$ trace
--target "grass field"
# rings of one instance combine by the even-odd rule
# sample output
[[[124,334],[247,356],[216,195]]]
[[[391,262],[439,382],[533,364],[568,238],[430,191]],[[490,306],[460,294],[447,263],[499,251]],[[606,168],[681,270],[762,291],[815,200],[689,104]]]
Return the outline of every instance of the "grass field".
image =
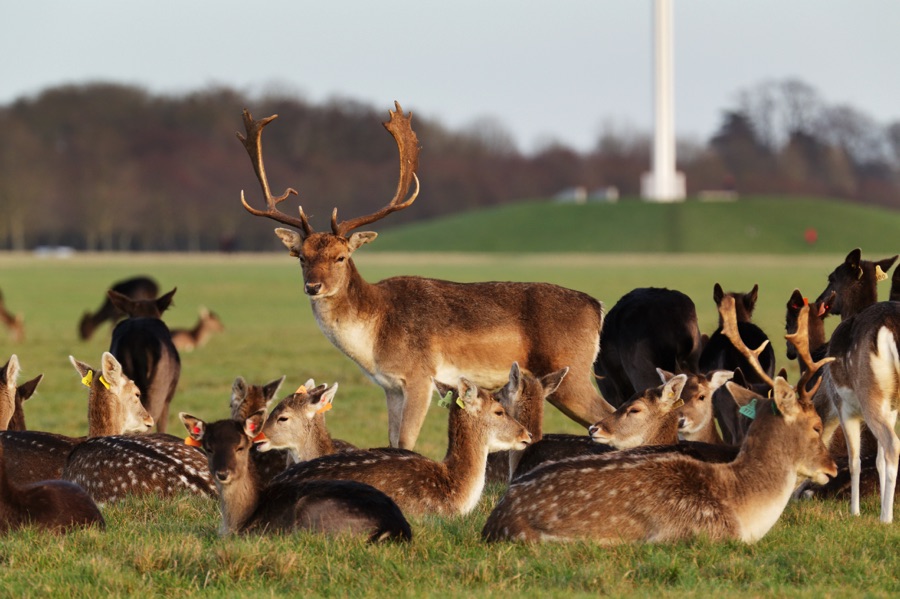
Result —
[[[211,500],[186,498],[177,501],[135,500],[103,509],[109,529],[55,537],[28,530],[0,538],[0,596],[226,596],[245,595],[284,596],[480,596],[547,595],[681,596],[690,595],[886,596],[900,593],[900,527],[880,525],[876,500],[865,501],[862,518],[850,518],[846,502],[806,502],[791,504],[769,535],[753,546],[700,540],[673,545],[630,545],[608,549],[583,542],[561,546],[483,545],[478,533],[502,488],[491,485],[476,511],[459,519],[413,519],[414,541],[408,546],[372,547],[300,534],[277,538],[220,539],[216,536],[218,509]],[[362,446],[384,445],[388,435],[383,393],[323,337],[312,318],[296,261],[280,253],[269,255],[163,256],[159,255],[79,256],[66,260],[41,259],[28,255],[0,254],[0,285],[10,310],[25,313],[26,341],[15,346],[0,333],[0,361],[16,352],[23,366],[22,381],[44,372],[44,381],[26,407],[29,428],[72,434],[84,434],[87,391],[66,358],[70,354],[95,365],[108,345],[110,328],[102,328],[90,342],[77,341],[76,324],[83,310],[98,308],[106,287],[120,278],[143,273],[156,277],[164,290],[179,287],[166,320],[170,327],[192,325],[201,303],[219,313],[227,329],[205,347],[183,356],[183,372],[170,421],[170,433],[183,434],[176,412],[187,411],[209,420],[227,417],[231,383],[237,374],[259,384],[286,374],[282,396],[309,378],[341,385],[328,421],[332,434]],[[728,290],[745,290],[759,282],[761,292],[755,320],[773,337],[780,363],[785,365],[782,335],[785,303],[795,286],[813,298],[824,288],[827,274],[847,252],[815,256],[530,254],[404,254],[369,252],[366,247],[357,253],[357,265],[369,281],[397,274],[418,274],[458,280],[541,280],[583,290],[612,306],[621,295],[638,286],[663,286],[683,290],[696,301],[702,331],[711,332],[717,322],[711,287],[718,281]],[[431,409],[417,449],[432,457],[442,458],[446,443],[446,412]],[[545,431],[583,432],[551,408],[546,415]]]

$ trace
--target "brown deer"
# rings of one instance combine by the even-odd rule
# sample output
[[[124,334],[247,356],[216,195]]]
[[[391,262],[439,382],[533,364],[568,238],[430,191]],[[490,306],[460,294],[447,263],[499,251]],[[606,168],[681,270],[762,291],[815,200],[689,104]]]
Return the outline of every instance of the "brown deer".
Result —
[[[254,446],[261,451],[284,450],[289,454],[292,463],[297,463],[343,451],[354,451],[356,447],[344,441],[332,439],[327,429],[324,414],[332,408],[333,400],[338,388],[337,382],[330,387],[325,384],[316,386],[314,380],[310,379],[292,394],[284,398],[271,412],[265,422],[262,432],[264,438]]]
[[[411,528],[399,508],[388,496],[368,485],[352,481],[286,481],[263,486],[256,475],[255,462],[249,458],[251,446],[263,424],[265,413],[264,407],[242,422],[232,419],[208,423],[185,413],[178,414],[192,438],[207,455],[208,468],[213,474],[218,491],[222,521],[220,535],[250,532],[288,532],[294,530],[308,530],[322,533],[361,536],[370,541],[393,540],[405,541],[411,539]]]
[[[749,543],[758,540],[775,524],[790,498],[799,477],[809,477],[822,483],[837,470],[821,439],[821,421],[812,404],[805,375],[795,389],[781,377],[776,377],[773,400],[761,399],[755,405],[755,418],[740,452],[731,463],[708,463],[672,453],[632,454],[628,452],[572,458],[543,466],[513,481],[489,517],[481,534],[486,541],[519,540],[525,541],[589,539],[609,544],[633,541],[666,542],[704,535],[714,539],[734,539]],[[824,364],[820,361],[809,370],[813,372]],[[640,499],[626,500],[639,493]]]
[[[105,522],[101,513],[96,505],[83,489],[71,482],[58,480],[48,480],[23,484],[10,480],[6,471],[3,445],[0,443],[0,534],[24,527],[30,526],[62,532],[78,527],[94,526],[104,528]]]
[[[297,192],[290,188],[278,198],[272,195],[262,159],[261,131],[275,116],[256,121],[244,110],[245,135],[238,134],[250,157],[268,208],[253,209],[242,195],[242,204],[251,214],[267,217],[294,229],[278,228],[275,232],[292,255],[299,258],[305,285],[318,325],[328,339],[385,390],[388,409],[390,446],[413,448],[429,406],[434,380],[454,380],[464,375],[483,388],[497,388],[504,385],[510,364],[515,361],[539,377],[568,366],[571,371],[549,401],[568,416],[586,426],[613,412],[593,385],[592,365],[597,354],[603,317],[602,304],[587,294],[550,284],[505,282],[459,283],[403,275],[371,284],[362,278],[351,257],[354,251],[375,239],[377,233],[354,231],[410,206],[418,195],[418,140],[398,103],[385,126],[395,139],[400,152],[400,177],[394,198],[382,210],[338,223],[336,209],[332,214],[331,233],[314,232],[302,207],[297,218],[287,215],[275,206]],[[413,180],[417,190],[406,198]]]
[[[332,479],[346,479],[367,483],[387,493],[400,507],[405,514],[417,516],[428,514],[450,516],[467,514],[475,507],[482,494],[488,453],[508,449],[523,449],[530,441],[530,435],[523,426],[508,416],[502,405],[489,394],[464,378],[460,378],[455,391],[438,382],[439,392],[450,397],[447,453],[443,462],[434,461],[412,451],[394,448],[371,449],[331,454],[294,465],[275,478],[272,482]]]
[[[127,315],[115,307],[106,295],[103,303],[97,311],[93,312],[86,311],[79,322],[79,337],[83,340],[89,340],[97,328],[107,321],[116,323]],[[152,299],[157,297],[159,291],[157,282],[148,276],[137,276],[114,283],[111,289],[135,300]]]
[[[733,377],[733,371],[719,370],[704,374],[688,374],[686,382],[681,397],[684,403],[679,410],[678,431],[679,440],[716,444],[720,444],[724,442],[716,426],[715,412],[713,402],[713,398],[718,389]],[[660,372],[663,383],[674,376],[671,372]]]
[[[161,318],[164,311],[171,305],[176,288],[158,298],[147,300],[135,300],[113,290],[108,291],[109,298],[114,306],[129,317],[117,324],[113,331],[109,351],[121,362],[124,374],[131,378],[141,391],[142,401],[156,423],[158,432],[165,433],[167,426],[169,407],[176,390],[181,370],[180,356],[172,341],[171,333]]]
[[[877,283],[887,279],[886,273],[897,260],[898,255],[877,261],[862,260],[860,248],[855,248],[846,257],[843,263],[837,266],[828,276],[828,284],[815,302],[826,302],[832,300],[830,313],[841,316],[842,321],[847,319],[876,303],[878,299]],[[831,298],[833,292],[835,297]]]
[[[140,402],[140,392],[134,383],[123,374],[121,366],[112,354],[105,352],[101,359],[102,368],[98,377],[92,367],[69,356],[70,361],[89,390],[87,406],[88,420],[88,437],[97,437],[147,431],[153,426],[153,420]],[[4,446],[7,469],[19,484],[61,478],[68,454],[77,446],[85,441],[85,437],[75,438],[48,432],[22,430],[0,432],[0,440]]]
[[[16,354],[12,354],[7,363],[0,368],[0,431],[6,430],[21,431],[26,430],[26,425],[22,403],[31,397],[44,376],[40,375],[22,384],[17,383],[21,368]]]
[[[243,377],[238,376],[233,383],[230,401],[230,410],[232,419],[243,423],[253,414],[260,410],[266,411],[274,399],[285,378],[284,376],[263,385],[249,384]],[[279,450],[266,452],[260,451],[258,446],[254,445],[251,449],[251,454],[255,464],[257,474],[262,484],[268,484],[273,477],[285,469],[289,464],[293,463],[288,452]]]
[[[24,341],[25,332],[24,329],[24,317],[20,314],[13,314],[6,308],[5,301],[1,290],[0,292],[0,320],[8,329],[13,342],[18,343]]]
[[[518,363],[514,362],[510,370],[508,383],[494,395],[510,416],[524,426],[532,438],[529,448],[543,438],[543,415],[544,401],[557,390],[568,372],[567,367],[539,378],[520,369]],[[524,450],[509,450],[505,452],[495,452],[490,455],[488,469],[492,468],[491,462],[496,458],[506,458],[501,479],[507,482],[516,471]]]
[[[841,424],[847,446],[848,462],[851,478],[851,514],[859,515],[861,456],[860,452],[861,426],[864,422],[877,441],[876,465],[879,477],[881,500],[881,522],[890,523],[893,518],[893,505],[900,452],[900,441],[895,430],[900,400],[898,385],[900,378],[900,303],[888,301],[874,304],[849,318],[845,317],[832,333],[828,355],[836,359],[823,376],[823,391],[833,403]]]
[[[658,384],[657,367],[677,373],[698,372],[701,349],[701,338],[694,302],[686,295],[678,291],[662,288],[637,288],[624,295],[606,315],[601,333],[600,350],[594,368],[601,394],[612,406],[619,407],[636,393]]]
[[[213,334],[224,331],[224,326],[217,314],[208,310],[206,307],[201,307],[199,313],[199,318],[197,324],[193,327],[189,329],[181,328],[175,328],[171,330],[171,338],[177,350],[182,351],[192,351],[196,348],[204,346]]]

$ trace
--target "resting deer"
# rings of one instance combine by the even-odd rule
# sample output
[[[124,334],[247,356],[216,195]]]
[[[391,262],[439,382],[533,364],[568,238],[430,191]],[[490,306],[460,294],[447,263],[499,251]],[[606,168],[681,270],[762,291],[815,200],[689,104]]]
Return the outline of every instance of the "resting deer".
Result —
[[[530,435],[521,424],[510,418],[500,403],[466,379],[460,378],[455,391],[438,383],[439,392],[450,396],[447,453],[443,462],[434,461],[411,451],[393,448],[371,449],[332,454],[291,466],[272,481],[294,481],[332,479],[354,480],[370,484],[391,496],[405,514],[417,516],[428,514],[450,516],[467,514],[475,507],[482,494],[488,453],[508,449],[523,449],[530,441]]]
[[[662,288],[637,288],[624,295],[606,315],[601,333],[600,350],[594,368],[601,394],[611,405],[618,407],[638,392],[658,384],[657,368],[678,373],[697,373],[701,349],[701,339],[694,302],[686,295],[678,291]]]
[[[148,300],[135,300],[113,290],[107,292],[113,306],[129,316],[114,327],[109,351],[119,360],[126,375],[131,378],[141,391],[143,403],[156,422],[158,432],[165,433],[167,426],[169,406],[176,390],[181,370],[180,356],[172,341],[170,331],[161,318],[162,313],[171,305],[176,288],[159,298]]]
[[[89,390],[87,406],[88,422],[88,438],[148,431],[153,426],[153,420],[140,402],[140,392],[131,380],[123,374],[121,366],[112,354],[106,352],[102,355],[100,376],[88,365],[70,356],[70,361]],[[68,454],[77,446],[85,441],[85,437],[75,438],[48,432],[22,430],[0,432],[0,440],[4,446],[7,469],[19,484],[61,478]]]
[[[755,405],[755,418],[738,456],[730,463],[707,463],[671,453],[634,455],[627,452],[573,458],[546,465],[514,480],[489,517],[481,534],[486,541],[517,540],[526,541],[588,539],[610,544],[633,541],[664,542],[705,535],[713,539],[734,539],[749,543],[758,540],[775,524],[787,503],[799,477],[810,477],[822,483],[837,470],[821,439],[821,421],[815,411],[806,385],[807,373],[794,390],[781,376],[775,379],[773,400],[760,399]],[[820,361],[809,370],[813,372],[824,364]],[[637,494],[641,497],[622,501]]]
[[[89,340],[97,328],[105,322],[116,323],[127,315],[115,307],[106,295],[100,308],[95,312],[86,311],[79,322],[79,335],[82,340]],[[138,276],[113,283],[111,289],[134,300],[153,299],[157,297],[159,291],[157,282],[148,276]]]
[[[405,541],[411,538],[410,526],[396,504],[383,493],[366,484],[350,481],[286,481],[263,486],[259,480],[249,451],[265,419],[264,407],[243,421],[231,419],[208,423],[185,413],[178,414],[193,440],[207,455],[209,470],[213,472],[218,491],[222,521],[220,535],[249,532],[285,532],[303,530],[332,534],[346,534],[363,537],[370,541],[393,540]]]
[[[204,346],[213,334],[224,331],[224,326],[217,314],[208,310],[206,307],[201,307],[199,313],[199,318],[197,324],[191,329],[177,328],[171,330],[171,338],[176,348],[180,351],[191,351],[198,347]]]
[[[9,331],[13,342],[18,343],[24,341],[24,317],[20,314],[14,314],[8,311],[6,307],[2,292],[0,290],[0,319]]]
[[[11,481],[6,472],[3,444],[0,444],[0,534],[16,529],[28,526],[43,528],[62,532],[76,527],[95,526],[102,528],[106,525],[103,517],[95,503],[77,484],[59,480],[47,480],[22,484]]]
[[[354,251],[375,239],[377,234],[355,230],[410,206],[418,195],[418,140],[398,103],[385,126],[395,139],[400,152],[400,177],[394,198],[382,210],[338,223],[336,209],[332,214],[331,233],[314,232],[302,207],[295,218],[275,208],[296,191],[289,189],[278,198],[272,195],[262,159],[261,131],[275,116],[256,121],[244,110],[245,135],[238,134],[249,155],[268,208],[253,209],[242,195],[242,203],[248,211],[294,228],[276,228],[276,233],[292,255],[300,258],[305,292],[309,297],[317,323],[327,338],[384,389],[387,401],[390,445],[403,448],[413,448],[429,406],[434,380],[453,380],[465,375],[480,387],[495,388],[504,385],[510,364],[515,361],[539,377],[568,366],[571,372],[549,401],[566,415],[587,426],[613,411],[594,388],[592,366],[598,351],[603,314],[601,303],[584,293],[544,283],[487,282],[483,283],[460,283],[410,276],[394,277],[372,284],[362,278],[351,257]],[[417,191],[406,198],[414,179]]]
[[[249,384],[243,377],[237,376],[233,383],[230,404],[231,418],[240,422],[244,422],[253,414],[260,410],[266,411],[274,399],[285,378],[284,376],[263,385]],[[257,474],[263,484],[267,484],[276,475],[285,469],[291,462],[289,454],[285,451],[275,451],[265,452],[259,451],[258,446],[254,445],[251,449],[251,454],[255,464]]]
[[[510,370],[508,383],[494,395],[511,417],[524,426],[531,435],[531,442],[528,447],[541,441],[543,437],[543,415],[544,401],[556,391],[568,372],[567,367],[539,378],[520,369],[518,363],[514,362]],[[525,450],[507,450],[509,451],[492,453],[489,457],[488,470],[492,470],[495,457],[503,459],[503,475],[494,477],[507,481],[513,476]]]
[[[333,439],[327,430],[324,414],[332,408],[333,400],[338,388],[337,382],[330,387],[324,384],[316,386],[314,380],[310,379],[292,394],[284,398],[271,412],[265,422],[262,432],[262,440],[255,445],[257,449],[264,452],[283,450],[287,452],[292,463],[298,463],[342,451],[352,451],[358,448],[346,442]]]
[[[894,498],[900,452],[900,440],[895,430],[900,402],[897,383],[900,378],[900,303],[890,301],[877,303],[861,309],[865,297],[871,298],[876,282],[887,278],[883,271],[895,262],[896,257],[874,263],[860,260],[858,248],[829,277],[829,284],[823,294],[836,291],[836,298],[831,312],[841,315],[842,321],[832,333],[828,353],[835,361],[824,374],[823,393],[832,401],[839,418],[847,445],[848,463],[851,479],[851,514],[859,515],[861,456],[861,423],[865,423],[877,441],[876,465],[879,477],[881,501],[881,522],[892,523]]]
[[[21,368],[18,359],[14,353],[5,365],[0,368],[0,431],[6,430],[19,431],[27,430],[22,403],[31,397],[44,376],[40,375],[22,384],[17,383]]]

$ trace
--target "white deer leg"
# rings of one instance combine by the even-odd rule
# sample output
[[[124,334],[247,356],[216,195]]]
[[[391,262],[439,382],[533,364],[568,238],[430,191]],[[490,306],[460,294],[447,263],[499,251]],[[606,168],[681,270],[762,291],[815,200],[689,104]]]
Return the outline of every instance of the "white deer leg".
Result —
[[[851,476],[851,515],[860,515],[860,492],[859,488],[861,464],[860,455],[861,422],[859,418],[855,416],[846,417],[843,413],[841,416],[841,424],[843,428],[847,446],[848,454],[848,465]]]
[[[876,462],[879,475],[881,506],[881,513],[880,518],[883,523],[892,523],[893,515],[893,504],[900,458],[900,441],[894,429],[897,419],[897,411],[892,411],[876,421],[869,422],[870,429],[878,441],[878,452]]]

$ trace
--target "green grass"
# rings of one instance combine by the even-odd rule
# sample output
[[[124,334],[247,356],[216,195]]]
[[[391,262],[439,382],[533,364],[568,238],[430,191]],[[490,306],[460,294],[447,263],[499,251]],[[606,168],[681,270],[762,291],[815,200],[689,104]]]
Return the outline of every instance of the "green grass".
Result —
[[[588,543],[535,546],[481,544],[478,533],[502,488],[491,485],[475,512],[465,517],[413,519],[414,541],[408,546],[370,547],[346,540],[332,540],[301,533],[283,537],[217,538],[218,512],[214,501],[199,498],[134,500],[104,509],[107,531],[81,531],[63,538],[27,530],[0,538],[0,596],[246,596],[506,596],[521,595],[703,596],[712,593],[739,596],[895,595],[898,591],[900,527],[879,524],[877,500],[866,500],[861,518],[850,518],[846,501],[792,503],[768,536],[753,546],[704,540],[668,545],[629,545],[607,549]],[[170,419],[170,431],[182,435],[175,413],[185,410],[209,420],[227,417],[231,383],[237,374],[257,383],[288,375],[281,397],[309,378],[341,384],[327,423],[335,436],[365,446],[386,444],[387,426],[383,393],[325,339],[313,320],[296,261],[281,253],[269,255],[203,256],[78,256],[69,260],[44,260],[16,254],[0,255],[0,285],[10,310],[25,313],[26,341],[15,346],[0,333],[0,361],[16,352],[23,366],[22,381],[43,372],[46,377],[26,407],[29,427],[75,435],[86,432],[86,391],[66,357],[71,354],[96,366],[109,341],[109,328],[102,328],[91,342],[77,341],[76,324],[83,310],[97,308],[107,285],[121,277],[142,273],[154,275],[165,290],[177,286],[175,307],[166,314],[169,326],[190,326],[201,303],[219,313],[227,329],[203,348],[183,355],[183,374]],[[717,323],[711,288],[717,280],[727,289],[743,290],[761,284],[756,320],[769,334],[784,365],[782,335],[785,304],[794,286],[813,297],[825,287],[825,277],[847,251],[824,256],[509,254],[395,254],[368,251],[392,236],[387,235],[357,252],[357,265],[369,281],[397,274],[418,274],[458,280],[542,280],[589,292],[611,307],[622,294],[637,286],[666,286],[687,292],[697,303],[702,331],[710,332]],[[431,409],[417,449],[440,459],[446,447],[446,412]],[[583,432],[550,407],[545,426],[547,431]]]
[[[896,252],[896,233],[900,227],[900,212],[823,199],[761,197],[714,203],[691,200],[683,203],[659,204],[628,200],[610,204],[594,203],[581,205],[540,202],[520,203],[391,228],[376,245],[379,251],[418,251],[426,248],[431,251],[514,252],[558,252],[788,254],[846,253],[855,247],[863,247],[870,252]],[[804,234],[810,226],[818,232],[818,241],[812,247],[804,239]],[[417,202],[428,201],[425,190]]]

